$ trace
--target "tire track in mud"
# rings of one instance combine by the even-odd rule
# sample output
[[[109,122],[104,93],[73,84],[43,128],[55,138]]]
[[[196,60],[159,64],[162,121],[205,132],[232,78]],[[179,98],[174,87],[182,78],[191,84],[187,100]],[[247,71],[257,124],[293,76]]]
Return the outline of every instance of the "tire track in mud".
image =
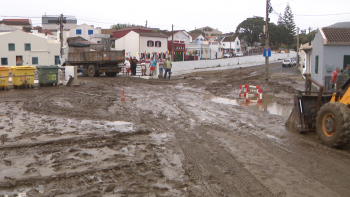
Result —
[[[131,132],[120,132],[112,130],[100,131],[93,133],[83,133],[77,132],[85,136],[79,136],[75,133],[65,133],[61,135],[57,133],[57,140],[44,141],[40,142],[36,141],[25,141],[26,138],[31,137],[31,133],[41,135],[57,131],[33,130],[26,133],[17,133],[21,136],[14,135],[14,139],[20,137],[22,140],[22,144],[18,144],[11,138],[0,147],[0,156],[3,160],[0,164],[2,166],[7,166],[7,168],[2,168],[0,176],[6,176],[0,182],[0,195],[5,194],[10,194],[17,195],[24,192],[30,196],[50,196],[61,195],[88,196],[123,195],[164,196],[183,196],[186,192],[186,183],[175,180],[168,180],[164,179],[164,167],[157,154],[162,152],[162,148],[157,145],[154,140],[149,137],[150,132],[143,128],[136,129]],[[29,117],[24,118],[22,113],[13,112],[6,113],[7,119],[12,119],[5,124],[9,124],[15,119],[27,122]],[[63,123],[52,118],[37,116],[39,120],[46,122],[48,124]],[[100,159],[93,159],[98,154],[106,154],[111,156],[106,158],[99,156]],[[22,168],[14,173],[6,173],[6,171],[11,169]],[[139,116],[135,116],[135,123],[141,122]],[[54,171],[47,177],[47,170]],[[114,150],[117,154],[109,154],[110,150]],[[61,136],[70,137],[65,139],[60,139]],[[10,105],[5,109],[15,108]]]
[[[324,151],[312,148],[308,148],[312,150],[307,150],[303,147],[297,147],[293,146],[287,147],[277,143],[272,140],[267,138],[260,130],[268,131],[268,128],[254,124],[254,121],[248,121],[247,123],[243,122],[236,122],[240,125],[239,127],[243,126],[251,129],[251,131],[246,130],[242,133],[239,128],[234,130],[246,139],[256,144],[267,152],[293,167],[312,180],[316,180],[327,186],[331,185],[330,189],[342,196],[346,196],[349,192],[349,173],[345,170],[348,168],[340,169],[333,169],[333,161],[325,161],[322,157]],[[186,154],[186,158],[195,158],[189,161],[194,163],[194,167],[195,174],[204,174],[212,169],[205,171],[203,165],[209,163],[204,160],[194,159],[199,155],[205,158],[206,154],[196,150],[210,149],[216,154],[224,152],[222,152],[215,149],[216,142],[211,139],[207,132],[215,133],[216,130],[228,133],[232,133],[232,129],[227,127],[227,124],[222,124],[225,120],[216,117],[211,117],[210,121],[214,123],[205,123],[197,128],[190,128],[191,122],[187,120],[190,118],[196,118],[196,114],[194,114],[185,108],[190,107],[199,107],[201,105],[190,105],[191,101],[187,100],[184,102],[178,101],[187,95],[178,97],[173,100],[180,113],[180,117],[175,120],[176,123],[172,123],[171,128],[182,147],[183,152]],[[215,194],[215,189],[211,189],[209,185],[208,190],[213,194]],[[227,157],[223,153],[221,158],[232,158],[232,156]],[[269,189],[267,189],[268,191],[265,196],[271,196]],[[237,188],[235,191],[235,195],[239,195]],[[222,110],[221,107],[215,109],[218,111]],[[254,176],[252,176],[253,180],[257,181]],[[208,185],[203,177],[203,180],[207,186]],[[337,180],[344,180],[341,183]],[[241,119],[242,117],[236,117],[237,119]],[[201,164],[196,166],[196,162]],[[207,160],[211,159],[208,155]],[[245,178],[250,176],[243,175]],[[211,160],[219,160],[215,158]],[[187,94],[182,92],[182,95]],[[224,126],[217,126],[219,125],[226,125]],[[249,191],[245,191],[244,192],[249,193]],[[213,104],[216,106],[219,104]],[[248,117],[242,118],[247,119]],[[232,192],[232,190],[227,191]]]
[[[175,136],[183,152],[186,156],[187,162],[192,165],[188,172],[192,181],[203,183],[211,196],[273,196],[272,192],[261,183],[231,155],[226,150],[219,146],[215,140],[207,134],[205,129],[201,126],[193,126],[189,119],[189,118],[193,118],[193,114],[181,106],[187,106],[177,99],[174,99],[179,113],[180,113],[179,117],[172,123],[169,121],[157,121],[164,128],[168,128],[167,132],[174,133]],[[172,98],[179,98],[175,96]]]
[[[256,144],[267,152],[283,161],[289,165],[293,167],[306,176],[323,184],[336,193],[342,196],[347,196],[350,192],[350,174],[345,167],[343,170],[339,169],[334,169],[334,163],[338,162],[344,162],[337,159],[328,161],[322,157],[325,152],[331,152],[328,154],[338,154],[333,152],[337,151],[328,149],[330,148],[320,147],[323,146],[319,144],[315,147],[305,149],[305,147],[299,146],[296,144],[286,147],[282,144],[279,144],[273,141],[258,134],[260,130],[265,129],[263,130],[269,129],[256,125],[252,125],[256,128],[251,128],[250,130],[240,131],[238,129],[236,134],[242,135],[250,141]],[[215,131],[216,130],[220,130],[229,133],[233,131],[226,126],[222,126],[211,124],[205,124],[205,128],[211,128]],[[339,179],[344,181],[338,181]],[[349,160],[346,162],[349,163]]]
[[[137,133],[123,134],[113,136],[71,140],[61,140],[49,142],[42,144],[33,144],[29,146],[21,146],[5,147],[0,150],[0,156],[7,159],[10,165],[15,165],[11,161],[11,157],[15,157],[29,155],[33,155],[36,161],[26,165],[28,174],[19,179],[9,177],[5,177],[0,183],[0,194],[8,194],[14,191],[27,190],[27,194],[32,194],[32,196],[52,196],[66,194],[81,196],[104,196],[104,194],[137,195],[157,196],[168,195],[171,187],[173,194],[183,195],[185,184],[175,181],[164,181],[164,183],[157,179],[163,179],[162,166],[154,150],[159,148],[148,139],[148,133],[141,132]],[[63,155],[68,153],[82,158],[91,157],[89,154],[77,154],[81,148],[89,150],[107,147],[111,149],[122,149],[131,145],[140,146],[145,147],[135,151],[136,156],[116,155],[102,160],[103,163],[110,163],[104,165],[93,162],[81,160],[83,165],[88,165],[88,168],[79,172],[68,172],[68,169],[79,169],[79,163],[77,164],[78,168],[73,168],[76,163],[70,163],[69,157]],[[51,158],[53,166],[57,171],[49,176],[42,176],[36,173],[42,167],[49,164],[42,159],[44,155],[52,155]],[[64,166],[66,170],[61,170],[59,166]]]

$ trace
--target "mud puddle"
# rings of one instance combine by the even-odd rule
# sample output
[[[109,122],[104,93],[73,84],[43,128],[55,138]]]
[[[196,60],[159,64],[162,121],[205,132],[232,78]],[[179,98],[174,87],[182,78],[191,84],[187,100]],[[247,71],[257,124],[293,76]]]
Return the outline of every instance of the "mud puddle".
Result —
[[[218,97],[214,95],[210,94],[207,94],[203,97],[216,103],[227,104],[238,106],[248,107],[249,108],[259,112],[270,113],[268,114],[278,115],[282,116],[287,117],[290,115],[292,108],[286,107],[279,104],[268,99],[273,97],[275,96],[266,94],[265,95],[262,102],[246,102],[246,99],[230,99]]]

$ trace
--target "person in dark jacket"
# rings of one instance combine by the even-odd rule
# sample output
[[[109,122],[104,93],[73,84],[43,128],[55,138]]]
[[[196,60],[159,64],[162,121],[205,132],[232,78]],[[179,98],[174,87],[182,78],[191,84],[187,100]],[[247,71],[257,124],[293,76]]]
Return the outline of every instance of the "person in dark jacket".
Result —
[[[134,56],[131,62],[131,71],[132,75],[136,75],[136,69],[138,60],[137,60],[135,56]]]

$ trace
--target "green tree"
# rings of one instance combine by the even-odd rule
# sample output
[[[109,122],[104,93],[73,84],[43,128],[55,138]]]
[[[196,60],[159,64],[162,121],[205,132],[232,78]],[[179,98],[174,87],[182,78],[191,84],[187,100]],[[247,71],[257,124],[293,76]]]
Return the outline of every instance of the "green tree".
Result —
[[[286,43],[288,47],[293,44],[295,43],[295,28],[296,26],[294,21],[294,17],[292,13],[292,10],[289,4],[286,5],[288,6],[286,6],[282,20],[284,22],[282,22],[287,31],[285,33]]]
[[[241,41],[242,39],[246,42],[250,44],[250,46],[253,46],[254,43],[259,41],[259,40],[263,35],[264,37],[263,30],[263,26],[265,23],[264,18],[262,17],[255,17],[251,18],[248,18],[239,24],[236,29],[235,33],[239,38]]]
[[[127,23],[123,24],[118,23],[118,24],[113,25],[109,28],[112,29],[117,29],[115,30],[124,29],[122,28],[137,26],[134,24],[129,24],[131,23],[125,24]]]
[[[286,26],[280,25],[276,25],[273,23],[269,23],[269,36],[270,46],[274,46],[278,47],[283,43],[285,43],[286,39],[285,40],[285,35],[287,31],[285,27]]]

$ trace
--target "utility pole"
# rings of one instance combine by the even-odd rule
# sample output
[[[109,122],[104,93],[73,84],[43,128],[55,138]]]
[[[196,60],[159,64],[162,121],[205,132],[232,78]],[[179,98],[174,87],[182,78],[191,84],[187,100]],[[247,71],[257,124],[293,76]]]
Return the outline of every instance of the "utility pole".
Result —
[[[146,23],[145,27],[147,28],[147,21],[146,19]]]
[[[265,49],[268,49],[269,47],[269,38],[268,29],[268,25],[269,17],[268,19],[269,7],[269,0],[266,0],[266,15],[265,34],[266,41],[265,45]],[[269,70],[268,67],[269,62],[269,58],[267,55],[265,58],[265,81],[268,81]]]
[[[297,58],[296,56],[297,60],[297,67],[299,67],[299,60],[300,62],[299,57],[299,27],[297,27]]]
[[[230,32],[230,47],[229,51],[231,51],[231,47],[232,37],[232,32]]]
[[[60,55],[62,59],[63,52],[62,49],[63,51],[63,14],[61,14],[60,17]]]
[[[173,62],[174,60],[174,40],[173,33],[174,35],[173,29],[174,25],[172,23],[172,47],[171,54],[172,52],[171,59]]]

